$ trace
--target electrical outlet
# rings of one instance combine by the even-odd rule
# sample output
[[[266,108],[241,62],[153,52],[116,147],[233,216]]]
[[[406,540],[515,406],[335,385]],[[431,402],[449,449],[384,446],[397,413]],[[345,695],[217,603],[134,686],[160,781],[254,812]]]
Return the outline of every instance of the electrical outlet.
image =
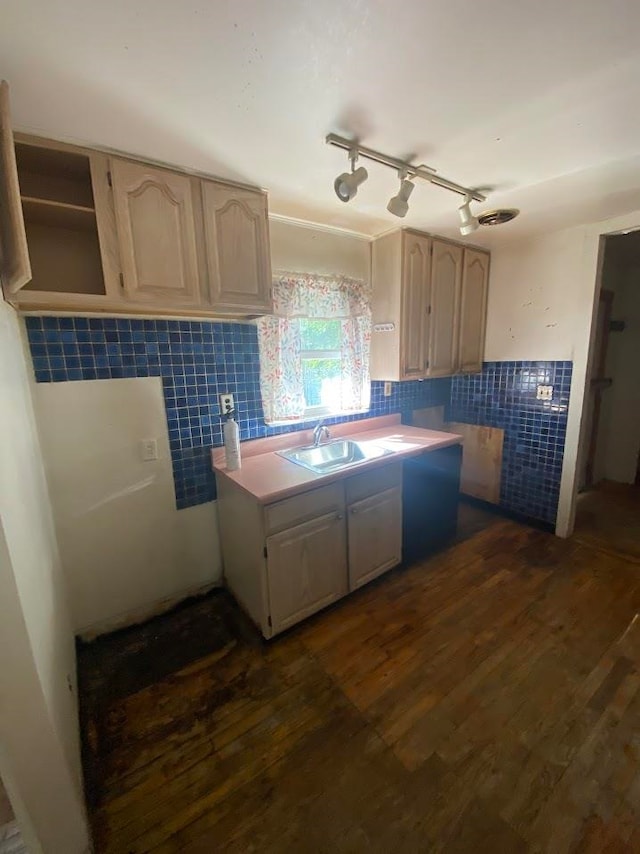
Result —
[[[153,461],[158,459],[158,452],[157,441],[154,437],[150,439],[143,439],[140,443],[142,461]]]
[[[548,401],[552,400],[553,396],[553,385],[538,385],[536,398],[539,400]]]
[[[219,394],[220,404],[220,409],[222,416],[231,412],[235,409],[234,402],[234,398],[232,394]]]
[[[387,397],[391,396],[392,392],[392,384],[389,380],[384,382],[383,391],[383,396]]]

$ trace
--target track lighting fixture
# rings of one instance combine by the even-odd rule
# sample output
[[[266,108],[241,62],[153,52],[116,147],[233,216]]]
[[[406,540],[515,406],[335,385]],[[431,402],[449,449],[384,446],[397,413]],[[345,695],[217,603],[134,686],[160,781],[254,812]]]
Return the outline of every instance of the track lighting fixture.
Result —
[[[350,151],[351,172],[345,172],[338,176],[334,183],[334,187],[336,194],[341,201],[346,203],[352,200],[357,194],[358,188],[368,177],[368,172],[364,167],[354,168],[358,157],[357,151]]]
[[[468,235],[475,231],[479,228],[479,221],[471,212],[470,207],[470,203],[473,199],[473,195],[469,194],[465,198],[463,205],[458,208],[460,220],[460,231],[462,235]]]
[[[335,193],[341,201],[348,202],[356,196],[359,187],[369,177],[365,167],[354,168],[359,156],[396,170],[400,178],[400,188],[396,196],[392,197],[387,206],[388,211],[398,217],[405,217],[408,211],[408,202],[418,178],[464,197],[464,203],[458,208],[460,219],[460,231],[462,235],[472,234],[481,225],[494,225],[509,221],[519,213],[515,210],[504,210],[490,211],[477,217],[472,214],[470,207],[471,201],[484,202],[487,198],[477,190],[466,187],[437,174],[436,170],[424,164],[415,164],[360,145],[357,140],[349,139],[333,134],[328,134],[325,141],[328,144],[348,151],[351,164],[351,172],[342,173],[334,182]]]
[[[406,176],[406,172],[400,172],[400,178],[401,182],[399,191],[397,195],[391,198],[387,206],[388,211],[398,217],[405,217],[408,211],[408,201],[410,196],[413,191],[415,185]]]

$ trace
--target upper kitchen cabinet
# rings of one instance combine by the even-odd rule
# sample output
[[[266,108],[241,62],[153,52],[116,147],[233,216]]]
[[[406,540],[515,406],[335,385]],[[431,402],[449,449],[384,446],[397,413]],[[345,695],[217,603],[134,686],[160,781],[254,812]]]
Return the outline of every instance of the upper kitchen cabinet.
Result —
[[[6,299],[24,309],[65,309],[69,304],[79,309],[98,310],[111,299],[119,299],[117,252],[113,222],[104,207],[99,208],[100,201],[107,188],[108,161],[105,155],[87,153],[66,146],[18,138],[14,147],[16,178],[20,188],[20,204],[26,239],[26,256],[31,269],[31,277],[22,276],[22,286],[4,285]],[[6,192],[7,182],[5,178],[2,190]]]
[[[413,232],[399,231],[375,240],[372,245],[372,318],[374,326],[371,348],[371,379],[394,381],[424,378],[428,369],[429,312],[431,280],[431,242],[429,237]]]
[[[464,254],[460,306],[460,323],[457,366],[459,371],[471,373],[481,371],[484,354],[487,304],[489,268],[489,253],[465,248]]]
[[[428,365],[428,376],[433,377],[449,376],[456,372],[458,365],[458,322],[460,289],[463,265],[463,250],[461,246],[445,241],[433,240],[432,245],[431,270],[431,300],[429,308],[430,330]]]
[[[31,280],[31,270],[24,221],[22,212],[14,143],[11,122],[8,84],[3,80],[0,84],[0,281],[7,297],[14,294]]]
[[[372,243],[372,309],[373,329],[371,347],[371,378],[377,380],[402,380],[449,376],[461,372],[477,371],[481,369],[484,348],[489,255],[446,240],[433,239],[428,235],[408,230],[385,235]]]
[[[133,301],[166,305],[197,305],[204,301],[201,297],[192,185],[193,179],[185,175],[135,162],[113,158],[111,164],[114,208],[122,268],[122,284],[126,298]]]
[[[211,301],[215,310],[226,313],[263,313],[271,311],[271,269],[266,195],[259,191],[239,188],[203,180],[201,184],[204,227],[204,239]]]

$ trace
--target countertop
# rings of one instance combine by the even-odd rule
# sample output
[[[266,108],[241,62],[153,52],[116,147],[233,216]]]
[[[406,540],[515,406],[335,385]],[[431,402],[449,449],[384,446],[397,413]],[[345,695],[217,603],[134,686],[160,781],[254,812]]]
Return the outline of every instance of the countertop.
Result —
[[[441,448],[462,443],[462,437],[456,434],[402,425],[399,416],[386,416],[331,427],[332,438],[342,438],[347,435],[353,441],[368,442],[393,450],[393,454],[360,463],[329,474],[317,474],[278,455],[274,451],[310,445],[309,431],[299,432],[241,443],[242,468],[232,472],[227,471],[224,461],[224,449],[212,450],[213,468],[217,477],[225,477],[251,495],[261,504],[266,504],[378,467]]]

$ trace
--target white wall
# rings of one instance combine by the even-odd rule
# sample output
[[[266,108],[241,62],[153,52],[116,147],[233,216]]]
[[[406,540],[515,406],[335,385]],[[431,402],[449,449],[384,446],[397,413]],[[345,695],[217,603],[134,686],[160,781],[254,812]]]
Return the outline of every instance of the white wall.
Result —
[[[485,360],[573,360],[573,372],[556,532],[562,536],[568,536],[573,529],[576,485],[579,457],[582,452],[583,414],[589,357],[591,351],[596,290],[599,273],[601,235],[640,227],[640,210],[624,216],[492,248]]]
[[[0,300],[0,520],[0,770],[23,832],[34,851],[68,854],[84,851],[88,844],[88,832],[82,804],[73,637],[32,404],[29,375],[18,322],[13,310]]]
[[[370,280],[370,242],[368,238],[353,234],[286,221],[271,219],[269,223],[272,267],[274,271],[283,270],[295,272],[312,272],[325,275],[338,274],[358,279]]]
[[[605,255],[605,267],[603,271],[602,286],[614,292],[612,318],[626,322],[625,331],[610,333],[607,355],[606,376],[613,378],[613,385],[604,392],[599,426],[595,470],[595,480],[606,479],[623,483],[635,482],[640,446],[640,382],[638,378],[638,371],[640,364],[640,257],[635,263],[618,266],[610,266]]]
[[[485,354],[486,361],[535,360],[573,360],[581,331],[590,316],[593,293],[574,271],[579,270],[586,241],[583,229],[572,229],[492,249]]]
[[[52,498],[63,566],[69,583],[74,630],[87,636],[141,619],[194,592],[221,582],[221,564],[215,503],[210,502],[177,512],[161,378],[141,378],[37,384],[36,404],[46,470]],[[140,441],[147,438],[158,439],[158,461],[142,462]]]

